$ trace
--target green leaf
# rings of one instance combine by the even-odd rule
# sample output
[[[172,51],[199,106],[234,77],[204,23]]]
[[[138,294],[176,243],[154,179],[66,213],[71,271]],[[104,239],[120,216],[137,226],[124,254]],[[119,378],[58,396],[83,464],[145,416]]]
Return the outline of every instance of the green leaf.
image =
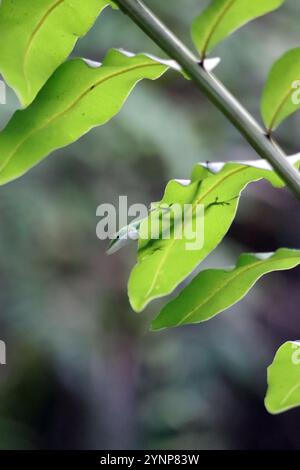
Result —
[[[149,228],[149,221],[143,222],[140,228],[143,232],[139,242],[138,261],[131,274],[128,287],[130,303],[135,311],[142,311],[151,300],[168,295],[195,269],[198,264],[212,252],[223,239],[230,227],[235,217],[241,191],[251,182],[265,178],[276,187],[283,187],[284,183],[275,173],[265,161],[252,162],[220,164],[209,164],[209,169],[199,171],[197,166],[194,171],[192,182],[185,187],[177,181],[171,181],[168,185],[161,204],[192,204],[194,211],[199,204],[204,205],[204,243],[202,248],[194,250],[187,249],[187,244],[191,242],[184,236],[180,239],[176,239],[173,231],[170,239],[162,239],[152,240],[146,235]],[[289,158],[296,165],[300,164],[300,155]],[[202,179],[197,181],[197,172]]]
[[[243,254],[239,259],[236,266],[232,269],[209,269],[202,272],[194,278],[192,282],[173,300],[163,308],[158,316],[152,323],[152,329],[157,330],[189,324],[199,323],[210,319],[233,305],[243,298],[261,277],[270,272],[291,269],[300,264],[300,250],[281,249],[272,254]]]
[[[94,127],[104,124],[117,114],[136,83],[142,79],[158,79],[168,68],[168,64],[142,54],[134,56],[113,49],[107,55],[102,66],[79,59],[71,60],[60,66],[41,91],[35,100],[28,108],[16,112],[7,126],[0,134],[0,185],[20,176],[51,152],[75,141]]]
[[[78,38],[84,36],[92,26],[99,14],[111,2],[107,0],[3,0],[0,9],[0,24],[1,38],[0,61],[0,72],[9,85],[16,91],[22,104],[27,105],[33,100],[40,89],[56,69],[70,54]]]
[[[205,9],[203,13],[194,20],[192,27],[192,37],[197,49],[203,58],[219,43],[235,31],[245,24],[254,19],[270,12],[282,5],[285,0],[213,0],[209,6]]]
[[[267,79],[262,98],[261,109],[264,122],[269,131],[275,130],[282,121],[300,109],[300,48],[296,48],[283,55],[273,66]]]
[[[277,414],[300,405],[300,341],[288,341],[280,347],[276,354],[273,362],[268,369],[268,388],[265,400],[265,405],[268,411],[273,414]]]

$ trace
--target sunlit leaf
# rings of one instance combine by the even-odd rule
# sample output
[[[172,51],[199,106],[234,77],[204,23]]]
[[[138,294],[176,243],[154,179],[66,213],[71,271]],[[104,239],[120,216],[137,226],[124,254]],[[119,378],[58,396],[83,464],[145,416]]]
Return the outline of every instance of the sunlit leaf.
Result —
[[[295,407],[300,406],[300,341],[288,341],[280,347],[276,354],[273,362],[268,369],[268,388],[265,400],[265,405],[268,411],[273,414],[277,414]]]
[[[199,273],[194,279],[177,297],[164,307],[152,325],[153,330],[157,330],[165,328],[189,324],[199,323],[210,319],[219,313],[229,308],[243,298],[257,281],[264,275],[270,272],[291,269],[300,264],[300,250],[281,249],[272,254],[243,254],[239,259],[235,267],[228,269],[209,269]]]
[[[143,234],[143,239],[139,240],[138,261],[131,274],[128,287],[130,301],[134,310],[141,311],[151,300],[168,295],[195,269],[197,265],[213,251],[223,239],[230,227],[235,217],[241,191],[251,182],[264,178],[277,188],[285,185],[265,161],[245,163],[237,163],[219,164],[219,168],[214,164],[209,165],[210,170],[196,167],[193,173],[192,183],[185,186],[176,181],[171,181],[168,185],[161,204],[192,204],[194,209],[199,205],[204,205],[204,244],[202,248],[193,250],[187,249],[187,244],[191,242],[183,235],[181,239],[176,239],[171,232],[171,239],[164,239],[152,240]],[[300,161],[300,156],[291,157],[290,161],[297,165]],[[142,222],[140,230],[145,226],[146,222]]]
[[[300,48],[296,48],[288,52],[274,64],[268,77],[263,93],[261,107],[263,119],[268,130],[273,130],[285,119],[300,109]]]
[[[272,11],[278,8],[286,0],[213,0],[204,12],[194,20],[192,27],[192,37],[197,49],[203,58],[219,43],[243,25],[256,18]]]
[[[0,71],[7,82],[17,93],[23,105],[27,105],[33,100],[37,93],[59,65],[68,57],[78,39],[86,34],[91,27],[100,13],[111,2],[107,0],[2,0],[0,8],[0,25],[1,37],[0,60]]]
[[[54,150],[67,145],[75,141],[94,127],[104,124],[117,114],[136,83],[143,79],[157,79],[168,69],[168,65],[143,54],[134,56],[115,50],[111,50],[106,57],[102,66],[79,59],[71,60],[61,65],[38,95],[34,102],[27,109],[16,112],[7,126],[0,134],[0,185],[20,176]]]

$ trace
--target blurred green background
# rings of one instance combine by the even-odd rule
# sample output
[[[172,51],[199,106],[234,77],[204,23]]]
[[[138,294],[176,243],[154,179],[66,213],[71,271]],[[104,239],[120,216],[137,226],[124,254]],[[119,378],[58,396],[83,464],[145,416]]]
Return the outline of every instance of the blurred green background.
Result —
[[[191,83],[172,72],[157,82],[142,82],[136,89],[119,115],[104,127],[96,129],[71,146],[56,153],[18,180],[0,189],[0,338],[7,343],[7,366],[0,366],[0,449],[250,449],[300,449],[299,409],[276,417],[268,415],[263,404],[266,382],[266,369],[279,345],[287,339],[298,339],[300,335],[299,300],[300,271],[274,274],[262,281],[243,302],[208,323],[154,334],[149,332],[150,321],[162,302],[153,303],[141,316],[131,311],[126,294],[126,282],[136,258],[134,245],[112,257],[105,256],[106,243],[96,239],[96,207],[103,202],[117,203],[119,195],[128,195],[130,202],[149,203],[160,199],[168,179],[189,177],[193,164],[199,161],[255,159],[256,155],[226,120]],[[300,45],[300,5],[298,0],[288,0],[280,10],[252,23],[224,42],[214,53],[223,59],[216,72],[234,94],[258,117],[261,91],[270,66],[284,51]],[[285,190],[274,190],[264,182],[249,187],[243,196],[236,221],[222,245],[205,261],[204,266],[231,266],[242,251],[271,251],[279,247],[299,247],[300,220],[298,202]],[[88,36],[77,44],[74,54],[100,61],[109,47],[121,47],[136,52],[162,53],[123,13],[106,10]],[[147,0],[148,4],[190,45],[189,27],[193,18],[209,2],[198,0]],[[290,119],[278,132],[279,142],[289,154],[299,152],[300,115]],[[1,128],[18,106],[14,93],[8,92],[8,105],[0,107]]]

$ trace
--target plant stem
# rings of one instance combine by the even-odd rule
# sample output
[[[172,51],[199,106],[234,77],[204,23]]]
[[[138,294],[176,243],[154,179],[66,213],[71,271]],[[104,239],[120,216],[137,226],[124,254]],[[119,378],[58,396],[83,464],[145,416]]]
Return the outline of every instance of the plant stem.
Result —
[[[129,16],[168,56],[176,61],[186,73],[213,103],[229,120],[239,131],[262,158],[267,160],[278,174],[300,200],[300,174],[287,160],[285,155],[274,141],[267,133],[214,75],[206,71],[203,65],[199,64],[199,59],[154,15],[152,11],[139,0],[114,0],[121,10]]]

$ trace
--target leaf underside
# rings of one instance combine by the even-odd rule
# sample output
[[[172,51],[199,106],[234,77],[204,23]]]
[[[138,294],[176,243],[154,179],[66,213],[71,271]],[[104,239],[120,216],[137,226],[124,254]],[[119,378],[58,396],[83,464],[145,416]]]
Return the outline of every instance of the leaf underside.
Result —
[[[154,240],[144,234],[143,239],[139,241],[138,261],[131,274],[128,286],[129,298],[134,311],[142,311],[151,300],[168,295],[217,247],[228,231],[235,217],[241,192],[250,183],[264,178],[276,187],[283,187],[284,183],[275,173],[272,169],[262,165],[261,168],[245,164],[229,163],[222,166],[220,171],[215,174],[208,170],[198,165],[193,172],[192,182],[186,186],[182,186],[178,181],[171,181],[168,185],[161,203],[170,205],[175,203],[184,204],[192,204],[194,208],[199,204],[204,204],[204,246],[198,250],[186,250],[188,240],[183,235],[182,239],[176,239],[171,232],[171,238]],[[226,201],[231,203],[214,205],[215,200]],[[296,167],[300,162],[300,157],[296,156]],[[148,221],[141,224],[141,231],[144,225],[148,226]]]
[[[285,119],[300,109],[300,48],[295,48],[283,55],[273,66],[267,79],[262,97],[261,106],[261,110],[264,122],[269,131],[276,129]]]
[[[282,5],[285,0],[213,0],[209,6],[205,9],[203,13],[194,20],[192,27],[192,36],[194,43],[202,58],[203,58],[219,43],[235,31],[250,21],[258,17],[266,14],[276,9]]]
[[[0,72],[9,85],[15,90],[22,104],[27,105],[33,100],[38,92],[56,69],[70,54],[78,38],[84,36],[92,26],[97,17],[110,2],[105,0],[3,0],[0,7],[0,25],[1,37],[0,60]]]
[[[273,414],[277,414],[296,407],[300,405],[300,341],[288,341],[280,347],[276,354],[273,362],[268,369],[268,388],[265,400],[265,405],[268,411]]]
[[[152,329],[157,330],[189,324],[199,323],[210,319],[233,305],[243,298],[260,278],[270,272],[291,269],[300,264],[300,250],[281,249],[272,254],[263,255],[245,254],[241,255],[236,266],[232,269],[211,269],[203,271],[195,277],[193,281],[173,300],[164,307],[156,319],[152,322]]]
[[[107,55],[102,66],[96,66],[81,59],[70,60],[60,66],[41,91],[33,103],[25,109],[17,111],[0,135],[0,184],[4,184],[22,175],[50,153],[75,141],[94,127],[104,124],[118,113],[124,102],[135,85],[142,79],[157,79],[168,69],[167,65],[143,54],[134,56],[112,49]]]

